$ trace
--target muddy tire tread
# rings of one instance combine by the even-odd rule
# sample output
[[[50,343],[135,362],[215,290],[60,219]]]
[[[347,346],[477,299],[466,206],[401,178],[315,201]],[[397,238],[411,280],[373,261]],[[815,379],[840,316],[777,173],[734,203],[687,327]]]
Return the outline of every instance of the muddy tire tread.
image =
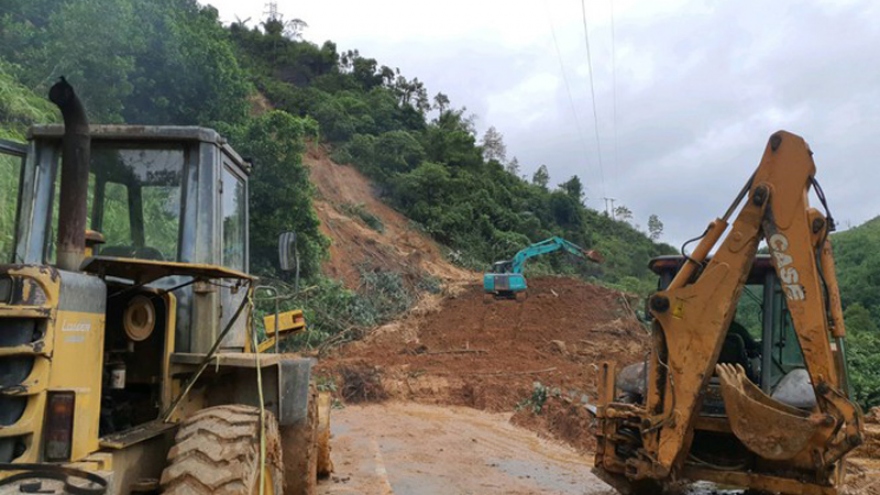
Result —
[[[183,422],[175,438],[175,444],[168,453],[168,464],[162,474],[160,482],[165,495],[239,495],[251,493],[258,483],[259,441],[260,415],[258,408],[236,405],[231,406],[217,406],[200,411]],[[267,414],[268,425],[267,438],[267,463],[280,463],[280,454],[277,441],[271,441],[270,437],[274,434],[277,440],[277,425],[272,414]]]

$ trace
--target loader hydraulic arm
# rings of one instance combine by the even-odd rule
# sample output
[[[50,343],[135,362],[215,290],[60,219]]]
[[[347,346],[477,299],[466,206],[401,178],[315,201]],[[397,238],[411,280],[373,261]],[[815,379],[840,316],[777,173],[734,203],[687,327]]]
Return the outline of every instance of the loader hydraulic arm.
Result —
[[[765,395],[735,367],[718,368],[731,429],[749,449],[767,459],[788,459],[807,452],[817,473],[828,473],[842,456],[861,443],[861,417],[858,407],[849,400],[842,352],[843,320],[828,234],[833,228],[833,220],[809,205],[808,192],[812,186],[827,210],[823,194],[815,179],[815,167],[809,147],[801,137],[780,130],[771,137],[758,168],[724,216],[710,223],[696,248],[667,288],[652,295],[649,301],[657,344],[650,360],[658,378],[649,380],[646,399],[647,416],[641,429],[643,448],[638,458],[629,460],[637,477],[663,478],[683,465],[693,439],[695,420],[701,407],[702,391],[712,377],[729,327],[761,240],[766,239],[817,399],[817,407],[812,413],[792,409]],[[743,202],[730,231],[718,245],[729,225],[728,220]],[[708,255],[718,244],[717,250],[707,263]],[[784,426],[798,431],[777,431]]]

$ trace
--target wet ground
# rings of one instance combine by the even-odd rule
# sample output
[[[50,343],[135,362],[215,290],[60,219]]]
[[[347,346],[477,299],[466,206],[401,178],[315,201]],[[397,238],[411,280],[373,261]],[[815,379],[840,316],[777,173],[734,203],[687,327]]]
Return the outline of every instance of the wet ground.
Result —
[[[333,457],[335,471],[330,480],[323,482],[318,494],[410,495],[503,494],[519,495],[536,494],[558,495],[613,494],[610,488],[590,473],[592,458],[581,455],[566,446],[541,439],[533,432],[513,426],[509,421],[510,414],[489,413],[462,407],[439,407],[406,402],[392,402],[378,405],[352,406],[333,411]]]

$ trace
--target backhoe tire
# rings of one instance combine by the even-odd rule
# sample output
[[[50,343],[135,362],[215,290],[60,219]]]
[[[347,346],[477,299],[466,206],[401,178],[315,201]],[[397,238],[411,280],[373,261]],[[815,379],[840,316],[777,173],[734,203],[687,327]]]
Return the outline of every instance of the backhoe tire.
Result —
[[[285,495],[315,495],[317,488],[318,449],[317,441],[318,437],[318,395],[316,386],[311,385],[310,390],[307,417],[302,421],[296,424],[281,427],[281,442],[284,461],[284,477]]]
[[[181,425],[175,437],[175,443],[168,453],[168,463],[161,476],[160,484],[165,495],[251,495],[259,493],[260,467],[260,410],[255,407],[240,405],[223,405],[204,409],[187,418]],[[279,429],[274,415],[267,411],[265,417],[266,462],[265,467],[265,493],[282,494],[283,479]]]

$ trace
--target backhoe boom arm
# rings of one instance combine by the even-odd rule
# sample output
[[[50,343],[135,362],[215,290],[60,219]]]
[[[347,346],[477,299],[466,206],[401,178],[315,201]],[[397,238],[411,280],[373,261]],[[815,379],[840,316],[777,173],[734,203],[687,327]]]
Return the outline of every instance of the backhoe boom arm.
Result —
[[[807,143],[800,137],[780,130],[770,138],[760,165],[726,215],[712,222],[698,245],[666,290],[653,294],[649,303],[654,319],[654,331],[663,344],[654,350],[650,363],[659,378],[648,381],[646,408],[648,416],[641,431],[644,447],[638,459],[629,459],[637,477],[662,478],[681,468],[689,451],[704,389],[713,375],[726,336],[761,240],[766,239],[817,399],[817,409],[811,412],[791,411],[767,396],[750,398],[733,393],[737,370],[728,367],[720,380],[732,430],[749,449],[768,459],[788,459],[808,451],[817,474],[827,477],[835,462],[861,442],[861,421],[859,409],[848,398],[841,343],[831,343],[845,334],[828,234],[833,227],[831,220],[809,204],[808,193],[812,185],[824,204],[824,198],[814,178],[816,169]],[[768,416],[775,412],[799,426],[812,429],[804,434],[804,445],[795,445],[797,452],[783,451],[773,435],[787,436],[794,432],[775,431],[776,422]],[[728,220],[740,202],[745,201],[728,233],[707,263],[708,256],[728,228]],[[734,417],[737,410],[748,416],[760,406],[763,417]],[[754,394],[748,382],[745,392]]]

